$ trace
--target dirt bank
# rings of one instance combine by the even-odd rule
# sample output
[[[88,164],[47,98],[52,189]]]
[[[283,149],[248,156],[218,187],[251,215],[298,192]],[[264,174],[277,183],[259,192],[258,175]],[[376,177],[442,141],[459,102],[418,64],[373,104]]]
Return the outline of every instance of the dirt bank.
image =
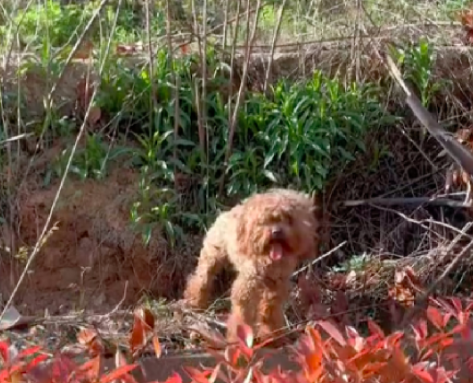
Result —
[[[138,190],[138,173],[135,169],[115,166],[104,181],[89,179],[82,181],[73,176],[69,177],[61,193],[51,221],[55,228],[38,254],[14,302],[24,313],[48,310],[52,315],[78,309],[89,309],[95,312],[106,312],[123,300],[122,305],[133,304],[144,294],[172,299],[178,295],[185,276],[192,266],[193,253],[199,252],[198,246],[178,246],[177,252],[186,251],[190,254],[171,254],[165,240],[158,235],[154,236],[148,246],[144,246],[139,233],[133,231],[130,224],[130,208]],[[59,186],[59,178],[47,187],[42,186],[41,177],[29,176],[19,190],[16,203],[15,227],[3,230],[5,242],[11,244],[10,234],[14,233],[21,254],[21,246],[26,246],[30,253],[40,234],[46,221]],[[26,258],[15,260],[11,257],[2,257],[0,293],[8,298],[24,267]],[[189,241],[198,243],[199,239],[190,236]],[[182,255],[186,255],[186,262],[180,262]]]

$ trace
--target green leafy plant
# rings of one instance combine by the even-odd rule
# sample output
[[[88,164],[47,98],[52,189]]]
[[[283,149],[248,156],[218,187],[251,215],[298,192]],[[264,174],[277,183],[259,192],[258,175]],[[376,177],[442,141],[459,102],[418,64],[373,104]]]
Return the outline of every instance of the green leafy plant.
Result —
[[[107,171],[107,165],[110,161],[114,161],[121,156],[131,152],[129,149],[121,147],[110,147],[104,142],[102,137],[98,134],[90,134],[86,133],[85,140],[85,146],[75,151],[70,168],[70,172],[76,175],[83,180],[87,178],[102,179],[106,177]],[[68,160],[72,152],[72,147],[63,151],[53,165],[53,171],[57,177],[61,177],[64,173]]]
[[[24,42],[38,48],[43,47],[43,49],[47,47],[59,48],[77,39],[80,33],[80,28],[84,26],[92,14],[94,3],[87,2],[84,6],[72,5],[64,5],[63,7],[59,1],[52,0],[48,0],[31,6],[26,10],[20,9],[14,19],[14,22],[19,25],[19,34]],[[6,29],[2,29],[1,33],[6,33]]]
[[[173,59],[171,68],[168,53],[162,50],[158,52],[153,81],[150,77],[148,68],[123,69],[120,64],[112,63],[99,94],[97,105],[101,110],[140,122],[140,127],[134,134],[140,146],[135,152],[135,164],[142,169],[143,178],[142,197],[132,214],[134,222],[141,219],[149,225],[155,220],[173,238],[181,232],[202,228],[202,223],[215,214],[218,204],[211,200],[217,193],[222,175],[226,178],[225,190],[229,196],[245,196],[260,189],[279,184],[291,185],[309,191],[320,190],[339,167],[354,161],[357,155],[365,151],[364,140],[367,134],[389,120],[376,94],[378,90],[375,86],[350,84],[346,86],[336,79],[331,79],[316,71],[310,80],[290,84],[283,80],[274,86],[269,97],[259,93],[248,92],[240,108],[233,148],[228,165],[223,162],[228,145],[229,128],[228,117],[228,104],[220,92],[220,87],[228,83],[227,73],[210,48],[207,60],[210,75],[205,100],[201,102],[197,92],[201,84],[195,71],[198,67],[195,54]],[[174,189],[176,173],[199,177],[198,181],[184,193]],[[205,156],[201,149],[198,117],[205,107]],[[181,204],[191,193],[194,205]],[[156,95],[152,95],[151,81],[155,82]],[[148,194],[155,188],[163,190],[155,195]],[[149,237],[151,228],[147,227],[145,237]]]
[[[259,95],[251,95],[242,111],[237,141],[243,146],[236,148],[230,167],[231,179],[236,184],[245,185],[249,180],[253,183],[263,185],[269,181],[273,183],[281,182],[309,190],[320,190],[333,173],[334,169],[353,161],[358,153],[365,151],[364,138],[367,133],[375,128],[389,117],[383,115],[382,106],[376,96],[376,89],[371,86],[359,86],[355,84],[345,87],[337,80],[328,78],[316,71],[311,80],[290,85],[284,81],[280,81],[273,89],[273,99],[269,100]],[[232,184],[229,191],[250,191],[252,187],[236,187]],[[254,175],[250,172],[257,172],[258,176]]]
[[[405,66],[404,77],[412,83],[417,89],[419,93],[421,101],[424,106],[428,106],[433,98],[442,87],[447,83],[433,79],[432,72],[436,56],[433,47],[426,38],[421,38],[417,44],[413,44],[405,48],[396,48],[391,50],[392,54],[397,59],[399,64]]]

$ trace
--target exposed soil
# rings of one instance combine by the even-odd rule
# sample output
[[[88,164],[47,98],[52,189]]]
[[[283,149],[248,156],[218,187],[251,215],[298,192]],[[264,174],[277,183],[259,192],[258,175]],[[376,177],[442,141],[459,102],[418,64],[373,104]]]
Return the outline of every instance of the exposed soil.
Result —
[[[96,312],[106,312],[121,302],[125,306],[135,303],[143,293],[171,299],[177,297],[187,274],[193,266],[191,253],[198,252],[199,246],[179,246],[179,255],[172,255],[165,240],[156,234],[147,247],[143,245],[140,234],[133,231],[130,225],[130,208],[138,188],[138,175],[136,170],[122,166],[113,168],[105,181],[89,179],[81,181],[72,175],[68,178],[61,193],[50,224],[56,227],[38,254],[13,304],[24,314],[48,310],[51,315],[84,308]],[[15,228],[3,228],[3,240],[11,245],[11,233],[16,232],[17,247],[28,246],[30,253],[43,229],[61,180],[57,179],[48,187],[42,186],[40,177],[28,176],[18,192],[16,206]],[[10,257],[1,257],[2,266],[0,270],[0,292],[5,299],[9,297],[26,262],[14,260]],[[189,242],[200,241],[190,236]],[[187,259],[181,265],[178,259]],[[186,250],[189,254],[181,253]]]

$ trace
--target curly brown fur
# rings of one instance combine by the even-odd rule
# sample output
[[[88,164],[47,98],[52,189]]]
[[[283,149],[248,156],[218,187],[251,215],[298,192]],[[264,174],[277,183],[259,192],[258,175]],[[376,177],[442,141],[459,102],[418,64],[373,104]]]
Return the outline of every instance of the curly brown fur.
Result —
[[[316,257],[318,244],[317,235],[318,224],[312,199],[301,193],[286,189],[272,189],[265,193],[255,194],[230,210],[219,215],[205,237],[196,270],[189,279],[184,294],[184,300],[192,306],[203,309],[207,306],[215,276],[225,266],[231,264],[237,272],[237,277],[232,286],[231,293],[232,315],[252,327],[257,337],[266,336],[284,326],[283,306],[289,295],[290,277],[301,260]],[[236,340],[236,322],[231,320],[228,325],[227,338],[232,342]]]

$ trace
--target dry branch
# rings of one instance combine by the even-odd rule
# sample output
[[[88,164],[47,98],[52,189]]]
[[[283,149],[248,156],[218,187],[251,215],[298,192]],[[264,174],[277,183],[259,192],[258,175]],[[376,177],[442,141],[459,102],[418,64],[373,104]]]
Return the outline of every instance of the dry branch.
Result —
[[[385,206],[404,205],[410,205],[419,206],[424,204],[434,206],[444,206],[456,208],[465,208],[470,207],[470,205],[456,200],[441,197],[437,198],[422,197],[402,198],[403,197],[395,198],[386,198],[378,197],[380,198],[375,198],[355,200],[350,200],[339,202],[335,202],[334,205],[340,204],[347,207],[353,207],[372,204]]]
[[[438,124],[432,116],[426,109],[404,81],[399,70],[390,56],[386,54],[386,63],[391,75],[406,94],[406,102],[417,118],[429,132],[440,144],[448,153],[456,163],[462,167],[465,171],[469,173],[470,177],[473,173],[473,154],[461,144],[453,138],[454,137]]]

